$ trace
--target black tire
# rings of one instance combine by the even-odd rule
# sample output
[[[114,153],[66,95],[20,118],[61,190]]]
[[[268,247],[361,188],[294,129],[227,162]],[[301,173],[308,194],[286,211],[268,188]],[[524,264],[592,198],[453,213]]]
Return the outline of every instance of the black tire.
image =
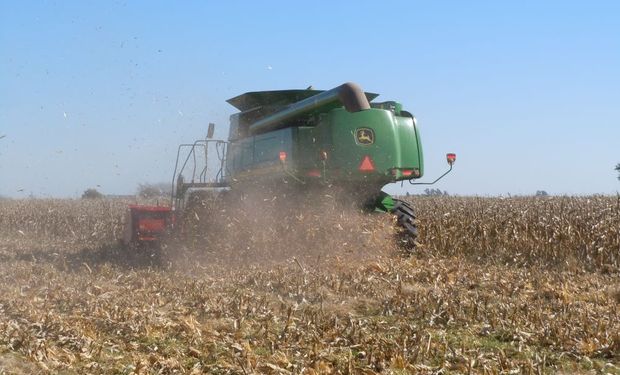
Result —
[[[390,213],[396,216],[397,222],[402,229],[399,235],[399,239],[406,251],[411,252],[414,250],[417,245],[418,231],[415,214],[413,209],[410,204],[399,199],[393,198],[394,206]]]

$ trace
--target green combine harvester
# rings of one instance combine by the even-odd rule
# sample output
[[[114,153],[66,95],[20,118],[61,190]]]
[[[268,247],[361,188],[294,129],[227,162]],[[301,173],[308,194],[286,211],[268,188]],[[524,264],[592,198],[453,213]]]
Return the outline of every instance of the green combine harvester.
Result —
[[[212,140],[214,125],[210,123],[206,139],[179,146],[173,177],[171,207],[167,213],[160,210],[159,216],[161,232],[172,223],[181,222],[180,218],[193,202],[208,197],[241,194],[249,189],[276,194],[285,193],[298,199],[323,193],[353,202],[361,209],[394,214],[406,235],[406,241],[414,245],[417,234],[414,211],[408,203],[390,196],[381,190],[387,184],[402,181],[413,183],[424,175],[423,154],[419,131],[415,117],[396,101],[372,102],[378,95],[373,93],[366,93],[355,83],[346,83],[330,90],[322,91],[310,89],[248,92],[227,101],[240,111],[231,116],[228,141]],[[154,221],[153,209],[145,206],[132,206],[132,240],[140,239],[140,221],[143,216]],[[432,183],[449,173],[455,160],[455,154],[447,154],[450,169]],[[158,238],[157,228],[147,238]]]

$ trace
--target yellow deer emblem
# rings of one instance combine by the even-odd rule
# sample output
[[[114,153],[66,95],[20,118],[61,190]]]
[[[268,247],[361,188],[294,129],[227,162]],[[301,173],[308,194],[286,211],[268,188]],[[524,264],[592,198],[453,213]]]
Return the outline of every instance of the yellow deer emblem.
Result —
[[[366,128],[360,128],[356,130],[356,137],[357,143],[365,145],[369,145],[374,143],[374,132],[372,129]]]

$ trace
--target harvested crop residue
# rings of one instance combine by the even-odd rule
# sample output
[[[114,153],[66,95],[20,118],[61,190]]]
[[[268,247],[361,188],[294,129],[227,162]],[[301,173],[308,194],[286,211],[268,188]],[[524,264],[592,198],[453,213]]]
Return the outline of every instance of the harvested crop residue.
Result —
[[[524,200],[439,199],[415,200],[421,219],[423,249],[408,258],[392,252],[390,219],[372,217],[306,216],[300,220],[305,231],[277,218],[278,228],[271,236],[248,233],[232,237],[225,232],[212,241],[198,230],[179,243],[172,240],[161,253],[143,250],[127,253],[113,244],[123,205],[112,202],[36,201],[2,202],[0,253],[0,373],[49,373],[275,373],[435,373],[440,371],[465,372],[620,372],[620,306],[617,292],[620,288],[617,257],[607,246],[616,246],[614,198],[575,199],[561,202],[560,198],[534,203]],[[361,221],[369,233],[357,238],[353,230]],[[256,244],[240,254],[233,253],[240,242]],[[273,237],[298,244],[279,248]],[[311,224],[326,227],[313,234]],[[282,233],[287,224],[297,233]],[[275,246],[273,254],[261,244]]]

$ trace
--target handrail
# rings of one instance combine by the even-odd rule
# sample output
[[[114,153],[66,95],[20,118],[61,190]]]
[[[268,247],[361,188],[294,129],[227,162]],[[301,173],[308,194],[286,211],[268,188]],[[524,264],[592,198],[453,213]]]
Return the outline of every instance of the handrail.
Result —
[[[171,187],[171,206],[174,206],[175,197],[178,193],[177,178],[182,175],[191,159],[192,176],[191,184],[195,183],[197,165],[196,148],[201,146],[204,151],[205,157],[204,162],[204,166],[198,175],[199,183],[207,183],[207,174],[209,165],[208,152],[208,143],[215,143],[215,147],[220,166],[218,171],[214,179],[215,183],[223,183],[224,179],[224,175],[223,171],[225,166],[226,147],[228,142],[221,140],[214,140],[207,139],[195,141],[193,144],[179,144],[172,178]],[[189,148],[184,159],[182,159],[183,150]],[[183,164],[179,163],[183,160]]]

